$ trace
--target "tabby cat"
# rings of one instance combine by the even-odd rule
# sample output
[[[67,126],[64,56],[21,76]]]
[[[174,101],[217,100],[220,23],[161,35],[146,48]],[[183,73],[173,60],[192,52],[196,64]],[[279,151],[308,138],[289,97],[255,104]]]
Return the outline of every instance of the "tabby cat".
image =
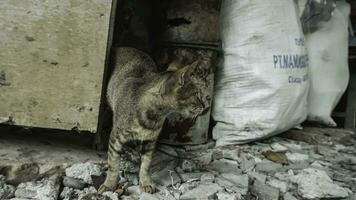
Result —
[[[108,158],[108,168],[106,180],[99,189],[99,193],[115,190],[117,186],[117,182],[119,178],[119,159],[128,151],[138,151],[141,156],[141,163],[139,173],[139,184],[142,191],[152,193],[156,191],[155,186],[149,173],[152,158],[158,138],[165,120],[168,115],[172,113],[179,113],[183,116],[189,118],[195,118],[209,108],[211,99],[208,80],[212,73],[211,68],[200,65],[198,61],[175,71],[158,72],[155,62],[145,53],[136,49],[128,47],[122,47],[117,49],[115,56],[115,68],[108,85],[107,94],[108,101],[113,113],[113,125],[109,141]]]

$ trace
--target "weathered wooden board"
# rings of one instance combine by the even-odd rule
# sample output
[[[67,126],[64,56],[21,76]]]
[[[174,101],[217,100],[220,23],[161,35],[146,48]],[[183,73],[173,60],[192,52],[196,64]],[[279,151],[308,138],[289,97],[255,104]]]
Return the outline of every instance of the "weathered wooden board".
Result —
[[[87,130],[95,132],[97,126],[104,68],[112,0],[22,0],[1,0],[0,7],[0,123],[11,121],[18,125],[53,128]]]

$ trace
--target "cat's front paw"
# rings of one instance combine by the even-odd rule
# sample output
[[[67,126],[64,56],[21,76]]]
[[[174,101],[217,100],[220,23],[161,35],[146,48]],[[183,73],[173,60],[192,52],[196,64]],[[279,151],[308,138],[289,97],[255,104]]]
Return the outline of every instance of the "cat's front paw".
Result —
[[[148,193],[152,194],[156,192],[157,190],[155,184],[151,181],[147,181],[143,182],[140,182],[140,187],[142,191]]]
[[[117,188],[114,188],[117,186],[107,186],[104,184],[103,184],[99,187],[98,192],[99,194],[103,194],[105,192],[109,191],[113,191]]]

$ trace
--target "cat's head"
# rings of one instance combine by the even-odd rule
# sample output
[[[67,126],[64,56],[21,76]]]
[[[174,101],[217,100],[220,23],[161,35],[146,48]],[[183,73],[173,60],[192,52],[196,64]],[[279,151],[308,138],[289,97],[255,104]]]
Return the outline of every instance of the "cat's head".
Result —
[[[212,98],[212,88],[213,74],[212,69],[209,63],[202,61],[197,61],[180,69],[178,69],[172,73],[171,77],[167,81],[167,88],[166,88],[169,92],[172,100],[176,106],[176,110],[185,117],[190,118],[194,118],[200,115],[209,110],[211,104]]]

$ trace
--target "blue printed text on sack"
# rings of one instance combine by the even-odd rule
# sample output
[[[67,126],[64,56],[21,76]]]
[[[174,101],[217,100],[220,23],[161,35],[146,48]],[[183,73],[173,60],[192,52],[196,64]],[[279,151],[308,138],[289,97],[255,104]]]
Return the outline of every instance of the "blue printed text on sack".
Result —
[[[273,58],[274,68],[290,69],[293,68],[306,68],[308,65],[308,56],[307,54],[299,55],[297,54],[293,55],[287,54],[283,54],[285,55],[273,55]]]

